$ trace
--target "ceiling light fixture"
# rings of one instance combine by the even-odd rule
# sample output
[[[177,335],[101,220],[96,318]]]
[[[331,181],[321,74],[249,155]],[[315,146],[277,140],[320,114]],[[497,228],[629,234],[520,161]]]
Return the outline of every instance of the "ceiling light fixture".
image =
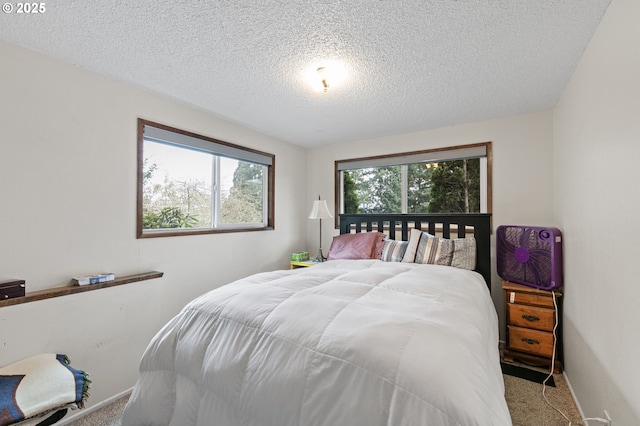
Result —
[[[323,93],[327,92],[330,87],[332,91],[343,86],[346,82],[347,76],[348,74],[346,66],[342,62],[334,60],[326,60],[321,63],[317,63],[313,66],[309,66],[303,73],[302,77],[308,86],[312,87],[315,91]]]
[[[326,68],[324,67],[318,67],[317,72],[320,76],[324,92],[327,92],[327,90],[329,86],[327,79],[327,75]]]

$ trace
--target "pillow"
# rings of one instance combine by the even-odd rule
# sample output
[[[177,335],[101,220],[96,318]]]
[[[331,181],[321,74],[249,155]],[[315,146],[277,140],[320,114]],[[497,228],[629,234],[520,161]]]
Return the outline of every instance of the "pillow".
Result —
[[[421,238],[423,231],[416,229],[412,229],[409,236],[408,245],[403,258],[401,262],[409,263],[413,263],[415,259],[416,255],[417,248]],[[431,234],[425,233],[429,236]]]
[[[401,241],[385,239],[384,241],[384,245],[381,256],[381,260],[389,262],[401,262],[404,256],[408,245],[408,241]]]
[[[407,262],[433,264],[451,266],[459,268],[471,270],[475,269],[476,261],[476,242],[474,237],[467,238],[447,239],[436,237],[428,233],[415,229],[411,230],[408,247],[401,262]]]
[[[328,253],[327,260],[344,259],[379,259],[381,255],[384,245],[383,240],[385,234],[376,231],[351,234],[344,234],[334,237]]]

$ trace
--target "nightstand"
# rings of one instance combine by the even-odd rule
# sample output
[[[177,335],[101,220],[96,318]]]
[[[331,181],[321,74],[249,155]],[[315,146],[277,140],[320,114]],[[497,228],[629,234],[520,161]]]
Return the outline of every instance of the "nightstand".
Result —
[[[556,352],[554,372],[562,372],[562,357],[561,318],[562,294],[559,290],[555,290],[556,302],[554,306],[553,292],[506,281],[502,281],[502,287],[505,293],[506,333],[506,346],[503,355],[505,361],[510,362],[517,360],[529,365],[550,367],[554,348],[554,340],[553,331],[557,317],[558,323],[556,330]]]
[[[301,261],[290,261],[290,269],[294,269],[301,268],[310,267],[318,264],[321,263],[310,259],[309,260]]]

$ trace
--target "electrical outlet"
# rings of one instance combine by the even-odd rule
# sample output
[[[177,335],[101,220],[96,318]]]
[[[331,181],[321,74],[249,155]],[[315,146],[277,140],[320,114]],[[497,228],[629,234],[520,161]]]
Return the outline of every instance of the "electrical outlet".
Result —
[[[608,410],[604,410],[604,417],[607,421],[607,422],[606,426],[612,426],[612,421],[607,411]]]

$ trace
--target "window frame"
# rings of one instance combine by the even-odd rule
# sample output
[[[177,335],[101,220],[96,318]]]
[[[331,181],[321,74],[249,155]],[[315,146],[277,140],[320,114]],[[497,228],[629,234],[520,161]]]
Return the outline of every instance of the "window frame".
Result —
[[[138,117],[137,140],[137,201],[136,224],[136,235],[138,239],[147,238],[166,237],[241,232],[247,232],[271,230],[275,229],[274,219],[275,215],[275,155],[205,136],[144,119]],[[266,175],[267,186],[264,196],[263,206],[266,210],[266,226],[252,226],[240,227],[232,225],[225,225],[219,228],[181,228],[143,229],[143,200],[144,194],[143,187],[145,126],[151,127],[196,139],[205,146],[218,147],[240,155],[223,155],[243,161],[251,161],[247,158],[260,157],[265,157],[269,159],[270,165],[265,164],[267,171]],[[216,192],[212,188],[212,196]],[[243,159],[242,154],[246,154]]]
[[[486,179],[486,207],[487,211],[482,213],[492,213],[492,142],[485,142],[452,146],[423,150],[388,154],[366,157],[338,160],[334,161],[334,206],[335,228],[339,230],[339,216],[341,212],[342,198],[342,178],[341,171],[345,169],[344,165],[348,163],[357,164],[396,162],[402,157],[415,157],[415,162],[428,161],[424,159],[433,156],[434,161],[442,161],[440,162],[462,159],[457,153],[484,149],[487,164]],[[384,166],[379,164],[377,167]]]

